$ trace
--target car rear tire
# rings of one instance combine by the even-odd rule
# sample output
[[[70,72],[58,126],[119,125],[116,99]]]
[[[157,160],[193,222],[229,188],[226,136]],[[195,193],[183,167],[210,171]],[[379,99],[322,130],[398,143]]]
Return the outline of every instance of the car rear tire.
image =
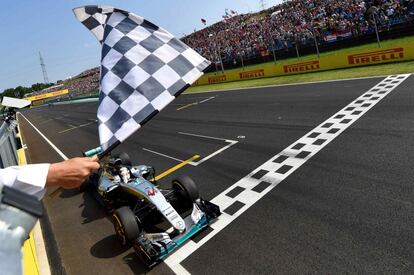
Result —
[[[122,244],[125,245],[132,242],[137,239],[140,235],[142,231],[141,227],[137,218],[133,212],[129,207],[122,207],[114,211],[112,216],[112,220],[116,234],[120,239]]]
[[[196,201],[199,197],[199,193],[198,188],[195,183],[190,177],[186,176],[180,176],[178,177],[172,181],[172,185],[175,190],[177,190],[181,191],[188,200],[192,202]]]
[[[132,163],[129,155],[125,152],[121,152],[120,154],[117,154],[113,157],[118,158],[121,160],[122,164],[128,166],[132,166]]]

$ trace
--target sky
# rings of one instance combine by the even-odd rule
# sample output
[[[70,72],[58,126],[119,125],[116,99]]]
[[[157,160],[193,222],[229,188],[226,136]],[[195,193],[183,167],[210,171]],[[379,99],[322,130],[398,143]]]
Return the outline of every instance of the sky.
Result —
[[[95,37],[79,22],[75,18],[72,12],[73,7],[96,4],[109,5],[135,13],[162,27],[178,37],[181,37],[203,27],[200,20],[202,18],[206,19],[208,25],[220,20],[226,8],[242,13],[257,11],[261,8],[259,0],[150,0],[108,0],[104,1],[74,0],[2,0],[3,7],[0,11],[1,24],[0,29],[1,36],[0,51],[2,55],[0,59],[0,93],[5,89],[20,86],[30,86],[35,83],[43,83],[43,76],[39,59],[39,52],[41,52],[45,63],[49,81],[53,82],[77,75],[85,70],[99,65],[100,47]],[[282,0],[265,0],[267,7],[279,4]]]

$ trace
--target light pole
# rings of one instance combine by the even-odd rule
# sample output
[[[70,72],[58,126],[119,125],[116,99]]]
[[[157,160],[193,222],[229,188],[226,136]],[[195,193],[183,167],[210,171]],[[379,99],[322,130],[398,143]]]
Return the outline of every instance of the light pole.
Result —
[[[277,62],[275,52],[275,44],[272,34],[270,38],[271,39],[272,45],[272,52],[275,65]]]
[[[244,59],[243,61],[244,50],[241,49],[241,46],[240,48],[240,52],[239,53],[240,57],[243,70],[244,70]]]
[[[318,59],[320,58],[320,54],[317,40],[316,39],[315,30],[313,26],[313,23],[312,26],[312,35],[314,40],[315,46],[317,53]]]
[[[378,11],[373,11],[372,16],[374,24],[376,35],[378,48],[381,48],[381,45],[379,35],[376,19],[376,12]]]
[[[295,34],[294,38],[295,42],[295,46],[297,57],[298,61],[300,57],[299,53],[298,44],[298,38],[296,34]]]
[[[220,61],[222,73],[224,74],[224,68],[220,52],[217,48],[217,44],[215,40],[216,39],[213,39],[214,47],[216,54],[216,56],[218,56]],[[210,35],[209,33],[209,37],[213,37],[215,35],[211,33]]]

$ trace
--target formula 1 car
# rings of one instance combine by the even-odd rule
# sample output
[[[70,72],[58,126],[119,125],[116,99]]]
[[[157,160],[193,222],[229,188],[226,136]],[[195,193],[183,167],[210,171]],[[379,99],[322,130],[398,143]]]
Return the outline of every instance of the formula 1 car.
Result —
[[[155,171],[153,167],[145,165],[133,166],[127,153],[112,156],[108,155],[101,160],[101,169],[90,177],[88,187],[95,195],[98,200],[112,215],[112,220],[116,234],[124,245],[132,245],[144,263],[151,267],[163,260],[164,258],[190,238],[211,224],[220,214],[219,206],[200,198],[197,187],[192,179],[186,176],[180,176],[173,180],[171,188],[165,189],[160,187],[155,180]],[[86,156],[92,156],[102,151],[99,147],[83,154]]]

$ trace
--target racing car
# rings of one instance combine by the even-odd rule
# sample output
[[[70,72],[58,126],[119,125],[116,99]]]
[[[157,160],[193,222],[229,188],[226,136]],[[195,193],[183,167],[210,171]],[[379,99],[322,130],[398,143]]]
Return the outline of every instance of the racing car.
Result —
[[[170,188],[160,188],[155,179],[155,169],[151,166],[145,165],[133,166],[127,152],[116,155],[108,155],[101,159],[101,169],[90,177],[87,187],[93,193],[97,199],[112,215],[112,220],[116,234],[123,245],[132,245],[145,264],[151,267],[160,262],[172,252],[190,238],[201,231],[214,221],[221,214],[218,206],[201,198],[196,185],[189,176],[180,176],[173,180]],[[103,151],[99,147],[84,153],[85,156],[93,156]]]

